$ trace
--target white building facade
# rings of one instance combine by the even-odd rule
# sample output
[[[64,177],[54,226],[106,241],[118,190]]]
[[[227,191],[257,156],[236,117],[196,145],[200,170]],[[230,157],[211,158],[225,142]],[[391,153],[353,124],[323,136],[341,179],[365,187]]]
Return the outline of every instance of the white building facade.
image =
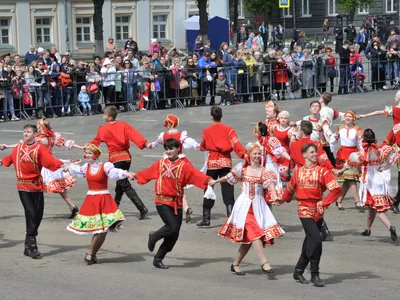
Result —
[[[47,48],[54,46],[61,52],[69,50],[73,53],[93,53],[94,45],[94,33],[93,18],[94,8],[92,0],[30,0],[18,1],[0,0],[0,53],[18,53],[24,55],[29,49],[30,44],[40,47]],[[140,1],[132,0],[105,0],[103,8],[103,36],[105,44],[110,36],[122,47],[130,34],[137,43],[140,50],[148,50],[151,38],[157,38],[167,47],[175,46],[179,48],[186,48],[186,34],[182,22],[191,16],[198,15],[198,9],[195,0],[144,0]],[[229,0],[208,0],[208,15],[229,19]]]

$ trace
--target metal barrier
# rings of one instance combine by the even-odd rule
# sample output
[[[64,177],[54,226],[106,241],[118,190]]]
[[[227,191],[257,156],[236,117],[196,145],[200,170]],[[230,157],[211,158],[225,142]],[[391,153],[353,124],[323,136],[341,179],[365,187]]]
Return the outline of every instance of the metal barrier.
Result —
[[[341,94],[354,93],[363,93],[369,90],[369,86],[375,90],[383,89],[386,82],[392,82],[392,88],[398,88],[400,84],[399,77],[399,60],[384,60],[374,59],[370,61],[356,62],[349,65],[340,65],[340,60],[335,58],[335,65],[327,65],[324,58],[315,56],[308,62],[300,61],[295,64],[290,62],[285,68],[280,69],[275,60],[271,62],[264,58],[263,62],[256,65],[249,66],[202,69],[177,69],[160,71],[148,70],[144,72],[136,70],[134,79],[128,82],[124,79],[123,70],[116,72],[114,80],[108,81],[103,78],[98,84],[98,90],[89,94],[89,105],[94,113],[101,113],[104,106],[115,105],[119,108],[123,106],[125,111],[136,111],[136,106],[140,109],[148,109],[172,107],[181,108],[188,106],[205,106],[207,97],[211,97],[209,104],[215,104],[215,98],[220,95],[223,104],[244,102],[272,100],[279,101],[287,95],[290,99],[299,98],[318,97],[325,91],[337,91]],[[30,119],[34,110],[38,118],[43,115],[81,115],[90,108],[86,105],[82,105],[78,100],[78,94],[84,84],[89,90],[90,82],[78,82],[74,80],[68,85],[63,87],[56,77],[55,85],[48,80],[43,84],[35,84],[36,77],[30,86],[30,93],[33,99],[33,106],[25,105],[22,95],[14,100],[16,114],[21,118]],[[218,73],[224,71],[226,84],[218,78]]]

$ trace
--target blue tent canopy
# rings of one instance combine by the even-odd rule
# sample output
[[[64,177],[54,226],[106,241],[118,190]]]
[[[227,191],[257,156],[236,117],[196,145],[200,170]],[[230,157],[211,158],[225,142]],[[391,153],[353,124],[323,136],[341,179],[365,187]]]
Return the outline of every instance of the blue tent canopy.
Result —
[[[229,45],[229,20],[216,16],[209,16],[208,27],[208,36],[211,43],[211,49],[218,49],[222,42],[227,42]],[[200,34],[200,23],[199,16],[193,16],[183,21],[183,24],[186,30],[186,35],[187,47],[189,52],[193,51],[195,44],[196,37]]]

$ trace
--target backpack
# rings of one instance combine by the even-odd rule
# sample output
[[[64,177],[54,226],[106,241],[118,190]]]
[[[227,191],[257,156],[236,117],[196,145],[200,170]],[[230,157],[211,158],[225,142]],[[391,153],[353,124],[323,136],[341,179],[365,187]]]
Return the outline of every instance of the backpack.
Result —
[[[59,80],[63,88],[67,87],[71,82],[72,84],[72,80],[69,74],[65,73],[61,73],[59,77]]]

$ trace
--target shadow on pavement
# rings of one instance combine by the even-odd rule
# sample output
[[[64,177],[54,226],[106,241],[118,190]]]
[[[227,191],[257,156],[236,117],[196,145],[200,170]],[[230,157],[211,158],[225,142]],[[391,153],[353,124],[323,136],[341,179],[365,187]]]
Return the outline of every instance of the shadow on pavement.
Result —
[[[381,277],[372,273],[373,272],[367,271],[360,271],[362,272],[348,273],[324,273],[331,276],[329,277],[322,277],[323,280],[328,284],[333,284],[342,283],[342,282],[347,280],[362,279],[380,279]]]

